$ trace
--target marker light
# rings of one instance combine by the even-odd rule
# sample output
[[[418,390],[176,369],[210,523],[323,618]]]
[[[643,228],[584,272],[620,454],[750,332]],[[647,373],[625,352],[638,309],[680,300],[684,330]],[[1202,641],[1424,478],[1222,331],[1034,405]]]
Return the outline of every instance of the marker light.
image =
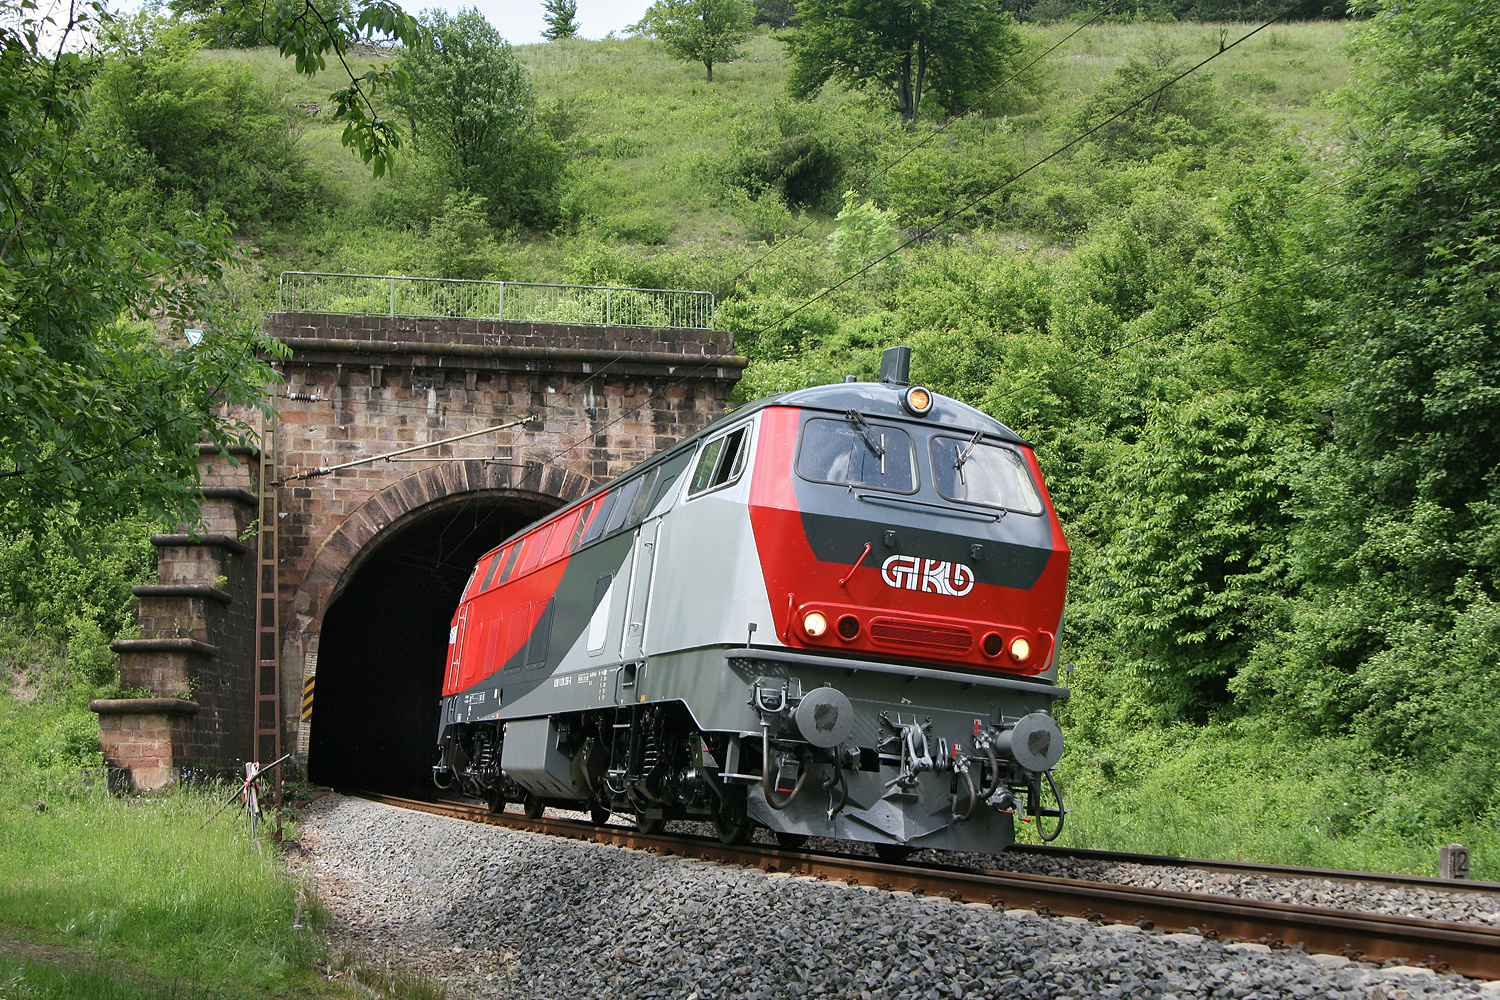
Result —
[[[1010,654],[1013,659],[1018,662],[1025,662],[1030,654],[1031,650],[1029,641],[1024,637],[1019,636],[1011,642],[1010,649]]]
[[[985,635],[981,642],[981,649],[986,656],[993,657],[997,657],[1003,652],[1004,646],[1004,640],[997,632],[990,632]]]
[[[860,622],[855,616],[846,614],[838,619],[837,626],[837,631],[840,637],[847,641],[855,639],[859,635],[860,629]]]
[[[806,614],[802,623],[803,630],[810,638],[818,638],[827,632],[828,624],[826,617],[820,612],[813,611]]]
[[[914,386],[907,389],[903,397],[904,405],[913,413],[920,416],[928,413],[932,407],[932,395],[925,387]]]

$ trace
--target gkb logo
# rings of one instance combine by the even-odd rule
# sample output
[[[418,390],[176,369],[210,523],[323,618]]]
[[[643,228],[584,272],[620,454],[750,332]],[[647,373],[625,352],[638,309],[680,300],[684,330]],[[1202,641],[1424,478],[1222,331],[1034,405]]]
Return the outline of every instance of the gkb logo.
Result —
[[[961,563],[928,559],[916,556],[893,555],[884,562],[881,568],[882,580],[892,588],[940,594],[948,596],[963,596],[970,592],[974,583],[974,575],[971,568]]]

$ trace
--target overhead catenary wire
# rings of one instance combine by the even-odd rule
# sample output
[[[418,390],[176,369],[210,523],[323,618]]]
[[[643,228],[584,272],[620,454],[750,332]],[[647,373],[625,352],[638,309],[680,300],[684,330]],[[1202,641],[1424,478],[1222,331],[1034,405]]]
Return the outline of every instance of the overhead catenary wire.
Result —
[[[522,418],[497,425],[463,433],[450,437],[413,445],[405,448],[375,456],[368,456],[331,466],[321,467],[292,474],[273,484],[281,487],[292,481],[305,480],[325,476],[338,471],[383,460],[392,460],[397,457],[421,450],[455,442],[529,423],[539,419],[532,414]]]
[[[1270,219],[1276,218],[1318,196],[1333,191],[1375,171],[1393,165],[1413,153],[1430,147],[1443,140],[1467,134],[1470,129],[1500,114],[1498,107],[1465,123],[1461,130],[1448,131],[1364,165],[1351,175],[1338,182],[1315,183],[1313,190],[1268,212],[1246,219],[1217,233],[1209,243],[1218,243],[1228,236]],[[332,402],[337,405],[362,404],[369,410],[403,409],[423,412],[435,419],[476,414],[496,410],[497,406],[467,407],[446,403],[431,404],[417,401],[388,400],[375,398],[332,398],[294,393],[282,393],[279,397],[307,401]],[[512,464],[522,467],[532,463],[512,463],[500,461],[498,455],[482,460],[495,464]],[[443,461],[439,458],[424,459],[417,458],[396,461],[427,462]],[[590,378],[603,373],[617,358],[593,372]],[[1248,296],[1223,305],[1224,309],[1254,296]],[[1111,350],[1118,352],[1137,342],[1133,341]],[[586,379],[573,387],[575,391],[587,383]],[[722,360],[726,355],[720,354],[715,360]],[[1071,371],[1076,365],[1058,372]]]
[[[758,336],[775,328],[808,307],[914,244],[926,240],[956,218],[1125,115],[1156,97],[1186,77],[1267,28],[1280,22],[1312,0],[1301,0],[1227,45],[1221,42],[1217,51],[1028,166],[1010,176],[958,208],[951,210],[935,222],[918,230],[916,234],[825,288],[755,331],[751,336]],[[1044,52],[981,96],[962,112],[905,151],[882,171],[882,175],[906,157],[943,133],[955,122],[1059,48],[1079,32],[1110,12],[1111,6],[1105,6]],[[799,233],[785,239],[720,285],[723,289],[809,227],[805,226]],[[700,372],[732,355],[732,349],[712,357],[670,385],[675,388]],[[626,356],[622,354],[608,362],[573,387],[575,392]],[[366,405],[431,410],[420,403],[395,401],[375,403],[372,399]],[[549,458],[554,460],[586,440],[585,436]],[[605,430],[626,419],[623,413],[592,434]],[[472,409],[462,410],[449,406],[449,412],[478,412]]]
[[[1388,240],[1366,250],[1330,261],[1309,270],[1301,271],[1286,280],[1220,303],[1203,313],[1179,320],[1165,328],[1152,331],[1118,345],[1107,348],[1074,364],[1046,372],[1051,379],[1076,371],[1152,340],[1214,317],[1232,308],[1306,281],[1330,270],[1356,261],[1372,252],[1398,245],[1429,233],[1493,206],[1488,203],[1472,210],[1448,217],[1422,229]],[[604,432],[627,417],[629,410],[548,458],[553,462],[587,439]],[[376,456],[348,464],[361,464],[386,458],[395,460],[396,453],[386,456]],[[541,463],[504,462],[499,464],[527,467]],[[689,374],[668,386],[673,389],[687,379]],[[420,446],[425,447],[445,443],[452,438]],[[470,460],[492,462],[492,458]],[[484,431],[478,431],[463,437],[476,435]],[[444,460],[436,457],[433,462]]]
[[[863,193],[875,179],[883,177],[908,157],[948,132],[954,123],[964,118],[1005,87],[1019,79],[1040,62],[1050,56],[1079,33],[1113,11],[1116,4],[1112,2],[1105,4],[1087,20],[1077,25],[1057,42],[982,94],[961,111],[949,118],[918,141],[907,148],[886,165],[872,178],[868,178],[855,189],[855,193]],[[810,216],[802,227],[775,243],[763,253],[726,279],[721,280],[715,293],[716,298],[731,290],[739,279],[777,253],[784,247],[807,232],[819,220]],[[626,356],[622,354],[591,373],[574,387],[575,391],[593,380]]]
[[[955,219],[1136,109],[1249,39],[1286,19],[1314,0],[1300,0],[1228,44],[1221,42],[1216,51],[1074,137],[1052,151],[956,208],[950,210],[934,223],[920,228],[915,234],[851,272],[835,283],[819,291],[753,332],[753,338],[776,328],[805,309],[914,244],[925,241]],[[553,461],[625,419],[624,413],[609,423],[576,440],[564,449],[553,454],[548,461]],[[726,352],[710,358],[668,387],[675,388],[704,369],[730,355]]]
[[[951,210],[935,222],[921,228],[916,234],[850,273],[834,284],[821,290],[753,332],[752,336],[757,336],[775,328],[846,284],[916,243],[926,240],[972,208],[1019,180],[1137,108],[1156,97],[1185,78],[1264,30],[1284,20],[1311,1],[1300,0],[1228,44],[1221,43],[1217,50],[1195,64],[1070,140],[957,208]],[[677,387],[732,355],[731,350],[711,356],[667,386],[652,391],[643,403],[625,409],[615,418],[583,435],[550,456],[547,461],[555,461],[582,444],[624,421],[631,413],[648,404],[663,392]],[[1221,304],[1207,315],[1215,315],[1232,306],[1244,303],[1353,259],[1349,258],[1331,263],[1284,282]],[[1143,342],[1148,336],[1114,347],[1095,357],[1052,373],[1063,374]],[[1288,209],[1289,204],[1255,220],[1250,220],[1221,234],[1218,238],[1257,221],[1272,217]],[[420,407],[424,404],[370,401],[370,405]],[[458,408],[450,406],[441,407],[448,414],[477,412],[477,408]],[[609,367],[612,361],[574,387],[580,387]],[[1497,112],[1492,112],[1475,120],[1474,125]],[[1199,316],[1194,321],[1208,317]]]
[[[927,240],[954,220],[1006,188],[1164,92],[1174,85],[1260,32],[1280,22],[1314,0],[1301,0],[1227,45],[1221,44],[1218,50],[1052,151],[956,208],[950,210],[934,223],[918,229],[915,234],[851,272],[837,282],[823,289],[785,313],[776,320],[758,329],[752,336],[758,336],[775,328],[800,312],[914,244]]]
[[[921,139],[904,150],[884,167],[853,190],[854,194],[862,194],[875,179],[882,178],[908,157],[946,133],[954,123],[963,119],[1001,90],[1021,77],[1044,59],[1050,56],[1079,33],[1113,11],[1115,3],[1109,3],[1100,7],[1092,17],[1076,26],[1056,43],[991,88],[961,111],[951,116]],[[767,251],[747,264],[734,274],[720,282],[717,295],[722,295],[742,277],[776,253],[793,240],[801,236],[817,222],[817,218],[810,217],[802,227],[773,244]]]

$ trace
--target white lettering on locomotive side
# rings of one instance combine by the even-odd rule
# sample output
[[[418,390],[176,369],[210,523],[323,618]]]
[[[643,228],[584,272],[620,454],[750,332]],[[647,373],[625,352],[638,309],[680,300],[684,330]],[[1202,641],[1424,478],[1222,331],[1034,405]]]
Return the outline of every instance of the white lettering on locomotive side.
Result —
[[[940,594],[947,596],[963,596],[971,592],[974,582],[974,575],[971,568],[962,563],[927,559],[918,556],[894,555],[887,558],[880,569],[883,581],[892,588]]]

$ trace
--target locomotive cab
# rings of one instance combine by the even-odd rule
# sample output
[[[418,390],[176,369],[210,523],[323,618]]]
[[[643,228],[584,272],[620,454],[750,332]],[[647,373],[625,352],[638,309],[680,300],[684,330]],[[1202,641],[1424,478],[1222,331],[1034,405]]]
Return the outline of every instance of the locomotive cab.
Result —
[[[745,407],[518,535],[481,560],[454,619],[436,779],[498,803],[519,797],[534,811],[549,803],[631,813],[648,829],[669,818],[712,817],[726,840],[742,839],[759,824],[790,844],[814,835],[869,841],[890,852],[919,846],[996,851],[1012,842],[1014,815],[1041,814],[1061,823],[1061,802],[1044,807],[1043,784],[1062,751],[1061,733],[1047,710],[1067,692],[1054,684],[1069,552],[1031,447],[1008,428],[974,408],[908,384],[906,348],[888,350],[879,383],[849,382],[786,393]]]

